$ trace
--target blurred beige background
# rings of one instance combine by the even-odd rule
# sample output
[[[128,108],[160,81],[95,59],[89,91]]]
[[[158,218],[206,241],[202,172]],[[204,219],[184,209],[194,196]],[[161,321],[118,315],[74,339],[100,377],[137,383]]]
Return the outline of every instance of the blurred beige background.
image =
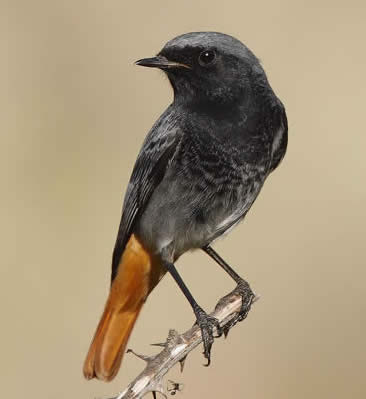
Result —
[[[199,350],[188,358],[184,374],[174,370],[168,377],[185,384],[181,398],[332,399],[366,397],[365,365],[366,361],[365,178],[365,88],[366,52],[365,3],[361,1],[302,1],[280,0],[275,2],[215,1],[156,1],[144,2],[67,0],[63,1],[2,1],[0,16],[0,72],[2,205],[1,210],[2,247],[0,373],[2,398],[107,398],[122,390],[144,365],[139,359],[127,355],[117,378],[110,384],[83,380],[81,366],[104,304],[109,284],[111,254],[119,222],[122,199],[137,152],[150,126],[173,98],[170,86],[161,73],[132,66],[135,59],[156,54],[167,40],[187,31],[214,30],[231,34],[242,40],[260,57],[277,94],[286,105],[289,121],[289,149],[282,166],[270,177],[245,222],[214,247],[252,283],[252,287],[261,297],[245,323],[234,329],[227,340],[216,341],[211,368],[202,367],[204,360]],[[146,354],[155,352],[148,344],[164,340],[171,326],[181,331],[193,323],[193,313],[170,277],[166,277],[148,300],[128,346]],[[231,282],[207,256],[198,252],[182,257],[178,268],[203,306],[211,310],[218,298],[234,287]],[[211,286],[202,284],[204,273],[209,273]]]

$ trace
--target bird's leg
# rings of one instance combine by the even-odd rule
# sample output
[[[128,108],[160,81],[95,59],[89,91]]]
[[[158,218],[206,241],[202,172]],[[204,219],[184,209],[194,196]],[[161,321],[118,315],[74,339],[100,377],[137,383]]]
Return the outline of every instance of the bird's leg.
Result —
[[[250,309],[252,303],[255,297],[248,283],[235,272],[219,255],[211,246],[207,246],[202,248],[205,252],[221,266],[237,284],[237,286],[231,294],[235,293],[241,296],[242,300],[242,306],[239,312],[237,317],[230,322],[230,325],[225,325],[224,330],[224,334],[226,335],[232,326],[236,324],[237,322],[245,319]]]
[[[166,268],[172,276],[180,288],[192,307],[197,320],[197,323],[200,328],[202,333],[202,337],[204,348],[204,355],[207,360],[207,367],[210,363],[210,358],[211,348],[214,341],[213,328],[216,327],[218,337],[222,334],[220,325],[217,319],[208,315],[197,303],[185,284],[175,267],[173,263],[165,261],[163,263]]]

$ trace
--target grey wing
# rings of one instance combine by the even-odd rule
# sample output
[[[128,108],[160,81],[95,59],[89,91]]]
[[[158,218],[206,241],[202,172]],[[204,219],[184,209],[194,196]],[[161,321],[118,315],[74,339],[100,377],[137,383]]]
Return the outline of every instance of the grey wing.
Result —
[[[282,160],[286,152],[288,141],[288,126],[286,113],[283,105],[278,99],[278,106],[274,115],[274,119],[273,126],[274,124],[273,140],[271,158],[272,156],[271,163],[270,172],[275,170]]]
[[[135,164],[126,193],[123,207],[121,220],[113,253],[112,262],[112,282],[116,275],[120,259],[127,243],[133,231],[136,222],[144,210],[152,194],[163,178],[176,149],[181,136],[181,131],[175,124],[171,116],[168,111],[160,119],[152,129],[146,138]]]

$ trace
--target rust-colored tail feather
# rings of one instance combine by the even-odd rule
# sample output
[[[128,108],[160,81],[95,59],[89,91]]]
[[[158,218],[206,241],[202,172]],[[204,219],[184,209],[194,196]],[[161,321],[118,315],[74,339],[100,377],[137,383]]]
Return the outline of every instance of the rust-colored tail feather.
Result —
[[[129,337],[144,302],[147,296],[158,282],[164,273],[159,261],[148,253],[133,234],[128,243],[121,259],[117,274],[112,284],[109,296],[101,319],[98,326],[85,361],[83,370],[85,378],[89,379],[96,378],[106,381],[112,380],[118,372],[127,343]]]

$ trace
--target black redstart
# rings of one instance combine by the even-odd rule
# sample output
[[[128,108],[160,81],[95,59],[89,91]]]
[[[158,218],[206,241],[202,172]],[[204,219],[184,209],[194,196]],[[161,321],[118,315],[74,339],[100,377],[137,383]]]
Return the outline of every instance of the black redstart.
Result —
[[[159,68],[165,72],[174,90],[174,100],[148,133],[138,157],[126,192],[120,224],[112,261],[112,284],[107,302],[84,365],[84,376],[89,379],[95,377],[108,381],[116,375],[131,331],[146,297],[168,270],[190,303],[202,332],[205,358],[210,362],[210,352],[213,341],[213,326],[219,327],[217,320],[209,316],[196,302],[175,268],[174,263],[184,252],[194,249],[202,249],[227,271],[237,284],[237,292],[244,296],[250,288],[211,247],[211,243],[243,219],[258,195],[266,178],[278,165],[284,156],[287,145],[287,121],[284,107],[269,85],[266,75],[256,56],[242,43],[229,35],[213,32],[195,32],[179,36],[168,42],[156,57],[141,59],[135,64],[147,67]],[[244,308],[240,311],[243,317],[248,309]]]

